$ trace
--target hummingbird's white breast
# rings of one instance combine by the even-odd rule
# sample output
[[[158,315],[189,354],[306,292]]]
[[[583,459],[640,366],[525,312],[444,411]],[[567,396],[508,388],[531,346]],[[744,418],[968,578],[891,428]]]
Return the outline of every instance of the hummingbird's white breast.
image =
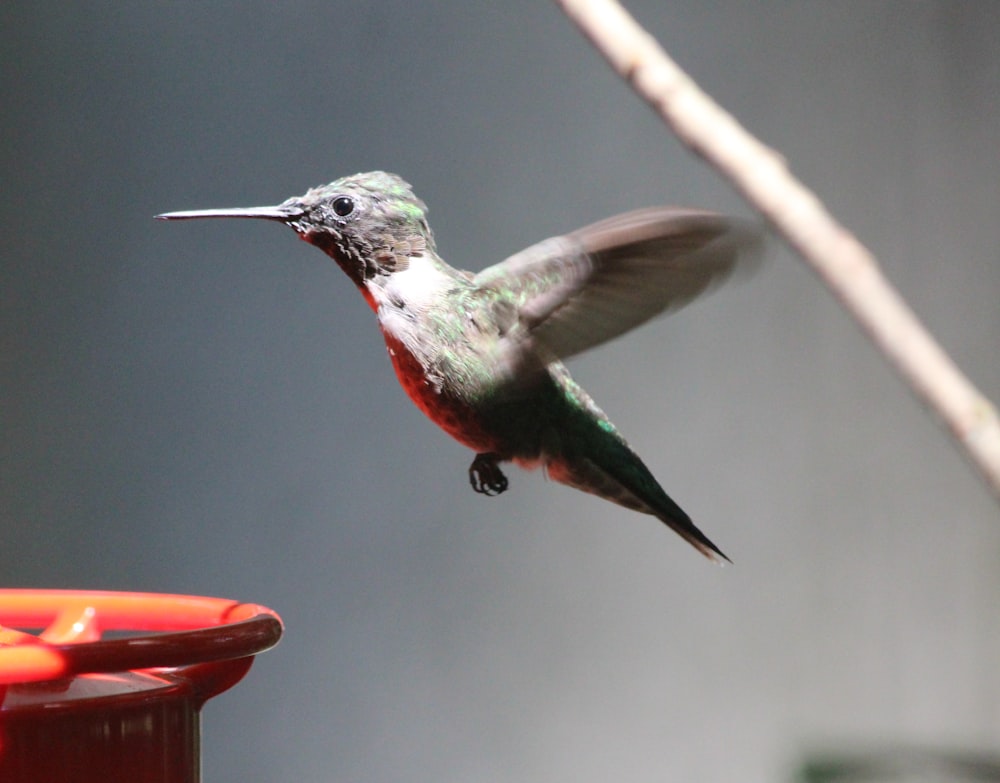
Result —
[[[407,267],[372,281],[368,286],[376,306],[376,312],[380,327],[386,337],[398,341],[425,366],[433,361],[427,352],[432,348],[427,332],[431,323],[437,320],[435,311],[448,307],[450,295],[459,281],[437,262],[424,256],[410,257]]]
[[[403,307],[415,310],[426,310],[441,300],[445,293],[454,286],[454,277],[442,269],[440,265],[424,256],[416,256],[410,258],[406,268],[388,274],[380,281],[381,285],[376,284],[373,294],[379,306]]]

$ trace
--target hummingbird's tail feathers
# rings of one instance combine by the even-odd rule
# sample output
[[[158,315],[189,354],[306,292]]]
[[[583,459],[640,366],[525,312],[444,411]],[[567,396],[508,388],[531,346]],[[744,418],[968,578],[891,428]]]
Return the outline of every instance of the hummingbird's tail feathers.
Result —
[[[546,473],[552,480],[600,497],[632,510],[655,516],[711,561],[722,565],[731,561],[715,544],[696,527],[688,515],[666,494],[634,453],[629,450],[630,462],[619,465],[624,469],[612,472],[586,457],[552,460],[546,464]]]

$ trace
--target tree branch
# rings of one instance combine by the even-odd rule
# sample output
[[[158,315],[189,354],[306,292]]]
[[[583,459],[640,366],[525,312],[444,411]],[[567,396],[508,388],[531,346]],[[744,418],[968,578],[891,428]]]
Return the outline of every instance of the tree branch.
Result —
[[[1000,427],[995,410],[953,363],[882,274],[873,255],[829,214],[817,197],[793,177],[780,156],[753,137],[709,97],[668,57],[658,43],[614,0],[556,0],[562,8],[635,91],[650,104],[685,144],[723,173],[776,228],[818,274],[911,387],[916,395],[944,421],[957,443],[985,479],[996,498],[1000,501]]]

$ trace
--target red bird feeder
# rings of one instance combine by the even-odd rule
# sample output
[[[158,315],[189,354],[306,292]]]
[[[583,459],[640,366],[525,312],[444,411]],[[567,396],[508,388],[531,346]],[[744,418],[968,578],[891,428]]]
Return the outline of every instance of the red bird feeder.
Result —
[[[0,782],[11,783],[70,781],[77,783],[196,783],[200,778],[200,709],[207,700],[235,685],[249,671],[254,655],[276,645],[283,629],[278,615],[265,607],[214,598],[152,594],[47,590],[0,590]],[[130,632],[117,638],[101,639],[106,632]],[[44,629],[37,637],[24,631]]]

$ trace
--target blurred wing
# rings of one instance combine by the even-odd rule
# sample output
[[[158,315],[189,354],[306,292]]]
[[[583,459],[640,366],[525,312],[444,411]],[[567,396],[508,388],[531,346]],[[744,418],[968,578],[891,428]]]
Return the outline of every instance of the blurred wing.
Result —
[[[737,267],[758,254],[761,234],[748,224],[709,212],[661,207],[633,211],[595,223],[564,236],[543,241],[476,275],[473,281],[480,294],[507,311],[510,330],[506,336],[525,341],[524,348],[540,348],[558,358],[566,358],[618,336],[660,314],[681,307],[722,281]]]

